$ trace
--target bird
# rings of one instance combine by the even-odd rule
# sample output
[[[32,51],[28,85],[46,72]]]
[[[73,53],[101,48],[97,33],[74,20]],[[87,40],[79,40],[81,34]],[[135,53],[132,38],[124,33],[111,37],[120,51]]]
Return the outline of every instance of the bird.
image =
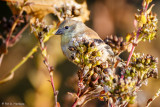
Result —
[[[64,54],[70,61],[74,63],[80,67],[84,67],[86,69],[86,73],[87,72],[91,69],[97,66],[104,65],[107,67],[110,65],[112,66],[115,61],[116,61],[114,57],[115,57],[114,53],[109,45],[105,44],[105,43],[95,31],[85,25],[83,22],[74,20],[69,18],[70,19],[66,19],[60,24],[58,29],[55,35],[61,35],[61,47]]]

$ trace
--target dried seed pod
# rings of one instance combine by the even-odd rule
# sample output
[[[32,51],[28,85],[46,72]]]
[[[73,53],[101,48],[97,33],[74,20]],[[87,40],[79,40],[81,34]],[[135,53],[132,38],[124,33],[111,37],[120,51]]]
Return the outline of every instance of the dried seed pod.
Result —
[[[103,41],[110,46],[115,54],[116,55],[117,55],[124,51],[125,49],[126,51],[126,42],[124,42],[122,37],[112,36],[113,35],[109,36]]]
[[[110,35],[108,39],[113,40],[113,35]]]
[[[93,88],[95,87],[95,84],[92,82],[90,82],[89,85],[92,89]]]
[[[113,36],[114,43],[115,42],[119,41],[118,40],[117,36]]]
[[[71,51],[75,51],[77,49],[73,46],[69,46],[68,50],[69,49]]]
[[[38,32],[38,36],[39,40],[43,38],[42,35],[44,34],[42,32]]]
[[[97,52],[95,51],[93,51],[92,54],[92,56],[96,56]]]
[[[110,72],[110,68],[106,68],[102,70],[104,71],[103,72],[106,74],[108,74]]]
[[[83,44],[88,48],[89,44],[89,42],[85,41]]]
[[[91,76],[91,80],[94,81],[98,78],[98,74],[96,73],[95,73]]]
[[[116,83],[116,79],[114,78],[113,77],[113,82]]]
[[[104,82],[108,82],[109,81],[107,77],[103,77]]]
[[[43,31],[46,32],[44,33],[49,32],[49,28],[48,27],[44,27],[46,28],[43,28]]]
[[[76,57],[76,55],[74,53],[72,56],[71,54],[71,58],[73,61]]]
[[[92,47],[96,45],[95,42],[92,42],[90,45],[90,47]]]

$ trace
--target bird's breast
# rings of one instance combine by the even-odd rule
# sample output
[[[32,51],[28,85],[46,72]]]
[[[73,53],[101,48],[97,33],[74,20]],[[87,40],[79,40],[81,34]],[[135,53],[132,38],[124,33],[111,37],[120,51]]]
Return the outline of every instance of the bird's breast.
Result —
[[[70,46],[74,46],[73,45],[74,38],[65,36],[64,35],[61,39],[61,48],[64,55],[69,59],[71,59],[71,55],[72,53],[69,49]]]

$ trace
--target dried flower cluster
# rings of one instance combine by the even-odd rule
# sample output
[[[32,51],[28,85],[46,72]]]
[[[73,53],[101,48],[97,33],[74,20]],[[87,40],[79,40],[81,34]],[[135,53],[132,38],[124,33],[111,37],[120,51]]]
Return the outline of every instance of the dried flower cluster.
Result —
[[[152,13],[152,9],[154,5],[151,5],[149,9],[148,8],[149,3],[152,1],[152,0],[149,2],[147,2],[144,0],[142,4],[143,7],[142,10],[138,10],[141,12],[139,14],[135,14],[135,27],[136,27],[138,31],[137,32],[135,31],[131,34],[128,35],[126,39],[128,40],[126,41],[130,41],[135,39],[138,34],[137,42],[141,41],[142,40],[144,41],[149,40],[149,41],[155,38],[156,37],[157,29],[157,24],[158,22],[157,15]]]
[[[80,4],[78,3],[74,0],[66,0],[66,2],[60,1],[59,0],[56,6],[56,4],[54,5],[56,10],[55,14],[58,16],[61,21],[62,21],[66,18],[71,17],[73,17],[73,19],[85,22],[85,21],[89,20],[89,11],[87,10],[87,6],[85,0],[84,2]]]
[[[81,82],[79,87],[81,91],[79,95],[79,99],[83,98],[84,101],[93,97],[98,98],[103,101],[105,101],[104,100],[109,102],[109,104],[118,106],[120,105],[124,105],[128,103],[134,103],[135,97],[136,99],[137,92],[141,86],[145,83],[148,78],[152,77],[156,78],[158,73],[157,68],[158,59],[150,55],[145,56],[143,55],[138,54],[134,54],[131,60],[130,64],[126,69],[125,65],[117,68],[120,68],[116,70],[117,66],[121,62],[120,60],[116,62],[108,61],[102,61],[101,59],[102,55],[101,51],[98,51],[98,44],[95,42],[86,41],[86,39],[82,39],[81,41],[74,41],[73,43],[74,45],[69,47],[69,50],[73,53],[72,58],[76,64],[80,65],[81,68],[78,73],[79,79],[80,83]],[[82,99],[77,103],[81,104]]]
[[[46,38],[46,34],[47,36],[48,34],[51,30],[50,29],[54,26],[50,25],[49,26],[44,24],[44,22],[40,22],[38,19],[34,22],[36,23],[32,23],[31,28],[31,33],[32,31],[35,35],[36,37],[37,35],[38,39],[42,39],[43,40],[45,36]],[[53,35],[53,34],[54,33],[50,34]]]
[[[112,88],[112,95],[115,96],[111,98],[116,99],[116,105],[123,104],[123,106],[126,102],[133,103],[134,103],[135,97],[136,99],[137,92],[142,85],[147,83],[147,79],[151,77],[156,78],[157,78],[158,73],[157,69],[157,65],[158,61],[157,59],[150,55],[144,56],[146,55],[142,55],[138,53],[137,54],[133,54],[130,64],[127,68],[120,68],[120,71],[118,71],[120,75],[119,74],[117,80],[116,84],[111,85],[116,87]],[[126,72],[123,72],[124,71]]]
[[[118,55],[122,52],[127,49],[127,44],[123,39],[123,37],[118,37],[115,35],[116,36],[109,35],[111,36],[107,36],[104,40],[105,43],[109,45],[112,49],[115,55]]]
[[[97,97],[99,100],[108,102],[108,106],[125,106],[129,103],[133,103],[137,95],[137,91],[141,88],[141,86],[147,83],[147,79],[151,77],[157,78],[158,74],[157,66],[158,60],[151,55],[146,55],[138,53],[134,53],[135,45],[142,40],[151,40],[155,38],[157,31],[157,25],[158,21],[156,15],[151,12],[153,5],[148,9],[149,4],[153,0],[144,0],[142,4],[142,9],[139,13],[135,15],[135,26],[136,30],[134,31],[126,37],[126,43],[121,37],[113,36],[107,36],[105,40],[97,39],[91,40],[86,38],[79,37],[77,41],[76,38],[72,38],[69,49],[71,54],[71,60],[81,68],[78,72],[78,93],[73,95],[76,99],[73,105],[73,107],[77,105],[84,105],[88,101]],[[30,24],[26,24],[24,28],[18,34],[14,36],[15,28],[26,22],[25,15],[21,14],[25,11],[34,21],[30,19],[31,30],[37,38],[39,42],[42,55],[44,59],[44,62],[49,72],[54,93],[55,106],[58,106],[57,97],[58,93],[55,89],[53,79],[53,72],[54,68],[49,64],[48,59],[47,49],[44,43],[53,35],[56,27],[52,26],[45,25],[45,23],[41,22],[44,16],[48,14],[52,13],[57,16],[60,22],[69,17],[84,22],[89,19],[89,12],[87,9],[87,5],[85,0],[80,3],[74,0],[46,0],[47,2],[42,2],[31,0],[25,0],[25,2],[15,0],[15,2],[11,1],[7,4],[12,10],[13,14],[18,14],[18,16],[14,17],[7,21],[4,17],[1,22],[2,28],[4,29],[0,36],[0,57],[7,52],[7,47],[12,45],[17,41],[21,34],[27,27]],[[127,62],[124,61],[117,56],[127,49],[127,44],[132,44],[132,48]],[[37,45],[27,56],[25,60],[22,60],[16,69],[21,65],[34,53],[38,47]]]
[[[77,96],[73,107],[77,105],[83,105],[88,101],[94,98],[99,98],[99,100],[108,102],[108,106],[125,106],[129,103],[134,103],[138,92],[142,85],[147,84],[147,79],[151,77],[157,78],[158,74],[157,66],[158,58],[155,58],[151,55],[146,55],[138,53],[133,54],[134,48],[139,41],[144,40],[151,40],[154,38],[157,31],[157,21],[156,15],[153,15],[151,11],[152,7],[147,10],[149,3],[145,0],[143,2],[143,8],[140,13],[140,15],[136,15],[135,19],[136,21],[136,31],[126,37],[127,42],[123,42],[123,38],[115,36],[107,36],[104,42],[111,47],[115,55],[115,57],[109,56],[108,60],[103,61],[103,51],[99,51],[99,46],[103,41],[97,40],[93,42],[89,41],[85,41],[88,39],[77,40],[81,42],[74,41],[69,49],[73,53],[72,58],[76,64],[80,65],[80,70],[78,71],[79,83],[79,87]],[[123,61],[119,58],[116,55],[118,55],[126,49],[128,44],[132,44],[132,48],[131,53],[127,62],[127,63]]]

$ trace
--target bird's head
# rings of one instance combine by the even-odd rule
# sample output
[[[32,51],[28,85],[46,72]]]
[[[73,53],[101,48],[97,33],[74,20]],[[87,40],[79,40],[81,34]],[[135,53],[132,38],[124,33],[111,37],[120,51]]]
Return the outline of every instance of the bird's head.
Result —
[[[63,21],[60,25],[56,33],[54,34],[57,35],[63,35],[61,36],[65,35],[69,35],[67,36],[72,35],[81,31],[81,29],[82,31],[85,26],[84,23],[80,22],[81,21],[76,21],[71,19],[67,19]]]

